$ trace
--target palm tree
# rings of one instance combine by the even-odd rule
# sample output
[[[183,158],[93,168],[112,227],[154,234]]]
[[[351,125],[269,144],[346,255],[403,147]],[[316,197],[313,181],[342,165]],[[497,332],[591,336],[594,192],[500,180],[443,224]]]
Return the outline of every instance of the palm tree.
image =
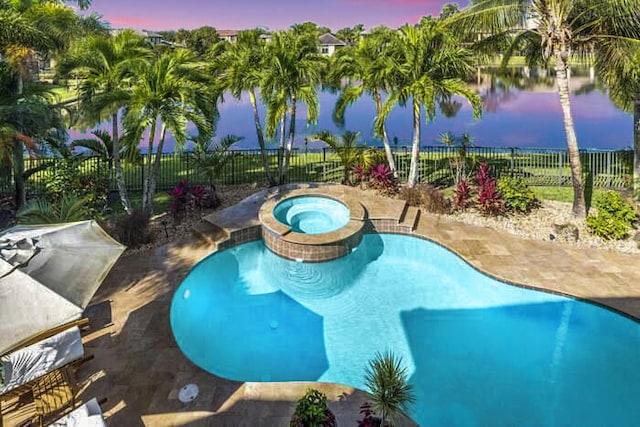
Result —
[[[513,54],[523,51],[530,66],[553,60],[560,103],[562,108],[574,193],[572,212],[575,217],[585,217],[586,209],[579,148],[574,126],[569,95],[568,60],[573,53],[585,54],[595,52],[597,58],[600,46],[615,39],[638,38],[640,30],[640,16],[637,12],[638,2],[625,0],[476,0],[467,8],[449,19],[450,24],[461,30],[479,35],[480,41],[476,44],[479,50],[486,51],[500,46],[505,65]]]
[[[83,77],[79,90],[79,104],[83,122],[87,125],[95,125],[109,117],[111,122],[111,152],[110,157],[113,161],[117,186],[122,204],[127,214],[131,215],[133,210],[129,198],[124,177],[121,158],[122,152],[119,128],[118,112],[129,103],[131,96],[130,84],[135,67],[141,67],[151,58],[152,52],[148,49],[144,39],[135,34],[132,30],[124,30],[112,38],[92,37],[81,40],[61,62],[59,71],[64,75],[76,74]],[[128,148],[127,152],[132,155],[136,150]]]
[[[365,372],[365,384],[373,402],[373,407],[377,412],[381,414],[381,426],[385,426],[385,420],[395,420],[398,416],[407,414],[408,408],[415,400],[412,387],[408,382],[408,376],[406,368],[402,366],[403,362],[401,357],[395,355],[391,352],[384,353],[376,353],[374,357],[370,362]]]
[[[254,122],[258,143],[260,148],[263,166],[268,184],[272,186],[278,184],[272,175],[265,143],[263,129],[258,111],[256,90],[259,86],[262,75],[261,67],[264,57],[264,42],[260,37],[264,32],[260,29],[239,31],[237,41],[229,46],[222,54],[213,58],[212,67],[223,89],[228,90],[236,99],[240,99],[243,92],[248,92],[253,112]]]
[[[198,138],[195,139],[194,161],[196,172],[200,177],[205,179],[212,192],[212,197],[214,202],[218,200],[217,191],[215,184],[219,178],[226,164],[233,159],[234,154],[228,151],[236,142],[241,141],[243,137],[230,134],[223,137],[216,141],[212,138],[205,140]]]
[[[377,116],[381,114],[383,104],[381,92],[389,90],[391,77],[396,71],[396,64],[389,54],[388,50],[394,35],[391,30],[384,28],[379,28],[370,35],[362,39],[354,47],[344,48],[338,51],[332,64],[330,79],[334,81],[346,78],[350,81],[358,81],[357,86],[349,83],[341,92],[334,109],[334,117],[339,122],[343,121],[346,107],[352,104],[365,93],[369,94],[375,102]],[[379,134],[382,138],[388,165],[396,178],[397,172],[385,124],[382,124]]]
[[[261,97],[267,104],[266,133],[269,138],[273,138],[276,134],[276,130],[279,125],[280,141],[280,152],[278,164],[279,175],[278,180],[279,184],[284,184],[287,174],[296,131],[296,111],[298,102],[303,102],[308,106],[307,123],[316,123],[319,110],[317,87],[321,82],[327,63],[327,59],[318,53],[318,42],[315,36],[309,33],[297,34],[290,32],[274,32],[272,40],[264,47],[266,55],[264,73],[261,80]],[[288,136],[285,140],[287,113],[289,117],[289,125]]]
[[[458,42],[438,19],[423,19],[418,27],[406,25],[400,29],[389,48],[393,58],[397,61],[397,72],[389,90],[389,95],[376,119],[376,129],[381,133],[387,117],[395,105],[405,106],[411,100],[413,116],[413,139],[410,170],[407,185],[411,188],[419,181],[420,126],[422,106],[424,106],[427,122],[433,121],[436,116],[436,106],[439,101],[448,100],[455,95],[465,97],[473,108],[474,117],[479,117],[481,113],[481,98],[468,87],[463,79],[472,69],[473,62],[471,54],[468,50],[459,46]]]
[[[373,153],[364,146],[358,146],[359,132],[346,131],[342,136],[337,136],[327,131],[322,131],[311,136],[310,139],[322,141],[330,147],[336,154],[339,158],[343,168],[343,176],[342,183],[349,185],[351,184],[350,174],[353,168],[358,165],[370,166],[372,162]]]
[[[214,121],[217,115],[214,95],[207,84],[208,80],[196,63],[194,54],[184,48],[173,51],[166,51],[149,63],[138,64],[134,69],[131,97],[124,111],[123,122],[126,130],[133,135],[132,140],[141,142],[144,132],[148,130],[147,151],[145,158],[142,210],[149,215],[153,210],[153,200],[167,131],[171,132],[179,150],[187,140],[187,123],[192,121],[198,132],[198,137],[205,139],[212,137],[214,126]],[[156,147],[156,131],[160,123],[160,136]]]
[[[632,40],[619,40],[603,43],[596,61],[596,66],[604,82],[608,86],[610,98],[620,108],[626,111],[633,112],[634,132],[634,145],[633,185],[635,198],[640,201],[640,43]]]
[[[54,224],[81,221],[91,218],[91,209],[89,205],[89,196],[80,197],[74,194],[67,194],[57,201],[52,201],[40,198],[32,200],[20,210],[17,213],[17,219],[19,224]]]

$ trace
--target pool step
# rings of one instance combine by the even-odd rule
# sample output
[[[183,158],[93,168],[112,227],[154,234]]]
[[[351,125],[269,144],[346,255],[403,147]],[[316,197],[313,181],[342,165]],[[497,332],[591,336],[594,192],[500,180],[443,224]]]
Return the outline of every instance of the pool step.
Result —
[[[403,227],[408,227],[409,231],[413,231],[417,226],[420,216],[420,209],[416,207],[406,204],[404,209],[400,217],[398,224]]]
[[[192,229],[192,234],[198,239],[208,244],[215,245],[219,242],[228,238],[228,233],[224,230],[208,221],[201,221],[195,225]]]

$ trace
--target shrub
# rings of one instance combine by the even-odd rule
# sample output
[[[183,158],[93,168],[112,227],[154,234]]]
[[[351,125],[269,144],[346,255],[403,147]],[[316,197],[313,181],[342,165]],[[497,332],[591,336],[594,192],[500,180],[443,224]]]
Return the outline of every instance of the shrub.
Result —
[[[152,237],[149,228],[149,215],[140,210],[134,210],[131,215],[122,215],[116,220],[114,233],[117,240],[123,244],[130,247],[136,247],[150,242]]]
[[[454,193],[454,198],[453,203],[455,208],[459,210],[466,210],[471,204],[471,189],[467,183],[466,179],[462,179],[459,184],[455,186]]]
[[[490,167],[484,162],[480,164],[476,177],[478,185],[478,209],[485,215],[498,215],[505,212],[504,203],[497,189],[496,180],[491,175]]]
[[[305,395],[297,403],[295,411],[290,422],[290,427],[336,427],[335,415],[327,408],[327,397],[321,392],[314,389],[309,389]]]
[[[507,209],[510,211],[520,213],[526,213],[536,206],[538,202],[533,191],[528,186],[522,177],[503,177],[498,180],[497,187],[499,192],[503,199]]]
[[[356,177],[357,182],[355,183],[363,183],[367,178],[367,172],[366,168],[362,165],[357,165],[352,168],[352,171]]]
[[[395,179],[391,170],[386,164],[374,164],[369,171],[371,187],[379,191],[384,194],[389,195],[397,193],[398,189],[398,185],[396,179]]]
[[[595,216],[589,216],[586,220],[587,227],[591,233],[608,240],[620,240],[626,238],[629,234],[634,222],[639,218],[633,206],[618,193],[614,191],[608,191],[602,195],[596,200],[595,205],[599,213]]]
[[[220,205],[220,201],[213,189],[208,189],[200,185],[191,186],[187,180],[181,180],[168,194],[172,197],[171,210],[172,216],[176,221],[181,213],[185,214],[199,209],[216,207]]]
[[[451,212],[451,201],[444,196],[443,192],[431,185],[427,184],[419,184],[412,188],[405,187],[400,190],[400,197],[404,200],[411,206],[422,206],[426,211],[434,213],[445,214]]]

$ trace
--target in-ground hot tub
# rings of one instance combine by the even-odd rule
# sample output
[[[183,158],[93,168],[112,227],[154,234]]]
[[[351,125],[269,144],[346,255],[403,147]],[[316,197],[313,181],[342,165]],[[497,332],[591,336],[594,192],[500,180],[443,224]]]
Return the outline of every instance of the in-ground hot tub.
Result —
[[[262,206],[259,212],[259,218],[262,224],[262,236],[266,246],[273,252],[282,257],[294,260],[308,262],[320,262],[332,260],[344,256],[358,246],[362,238],[362,229],[364,225],[365,211],[361,204],[344,196],[332,194],[321,189],[304,188],[291,191],[277,197],[269,198]]]
[[[273,214],[278,221],[291,228],[291,231],[306,234],[319,234],[328,233],[339,229],[345,226],[350,220],[349,209],[346,205],[336,200],[327,197],[317,196],[294,196],[286,199],[276,204],[273,210]]]

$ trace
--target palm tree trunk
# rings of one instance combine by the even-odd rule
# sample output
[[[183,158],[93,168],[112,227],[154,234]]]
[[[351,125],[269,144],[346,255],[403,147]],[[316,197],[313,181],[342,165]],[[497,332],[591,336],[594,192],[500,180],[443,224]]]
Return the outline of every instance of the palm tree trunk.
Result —
[[[128,215],[131,215],[133,211],[131,205],[128,194],[124,177],[121,158],[120,155],[120,144],[118,128],[118,121],[117,112],[112,115],[112,132],[113,148],[112,156],[114,165],[116,182],[122,205]]]
[[[555,56],[555,65],[556,77],[560,101],[564,117],[564,126],[566,135],[570,166],[574,193],[572,212],[574,217],[583,219],[586,215],[586,208],[584,194],[584,188],[582,180],[582,170],[579,149],[572,116],[569,93],[568,66],[566,49],[559,49]]]
[[[278,168],[277,172],[278,178],[278,184],[280,184],[280,177],[282,173],[284,165],[284,152],[286,140],[285,133],[286,135],[286,112],[282,117],[280,121],[280,140],[278,154]]]
[[[15,195],[16,211],[18,210],[26,204],[26,194],[24,174],[24,143],[18,139],[14,139],[15,146],[13,150],[13,166],[15,190]]]
[[[296,109],[296,98],[293,94],[292,99],[290,118],[289,132],[285,155],[285,161],[284,165],[283,172],[280,177],[280,185],[285,183],[287,173],[289,168],[291,155],[295,137],[295,131]]]
[[[142,209],[145,214],[150,214],[152,209],[152,202],[153,196],[150,197],[150,183],[153,158],[153,147],[156,128],[156,120],[154,120],[151,125],[148,143],[148,152],[146,158],[144,169],[143,192]]]
[[[391,149],[386,128],[386,124],[384,124],[382,128],[382,139],[389,167],[393,174],[396,179],[398,176],[395,163]],[[379,116],[382,110],[382,102],[380,93],[378,91],[374,91],[373,94],[376,106],[376,114]]]
[[[420,104],[414,97],[413,102],[413,139],[411,161],[409,175],[407,184],[409,188],[413,188],[418,181],[419,176],[419,163],[420,141],[420,115],[421,111]]]
[[[261,124],[257,106],[256,95],[254,89],[249,90],[250,100],[252,106],[254,118],[254,122],[256,130],[258,142],[260,148],[263,166],[267,180],[270,187],[276,185],[276,181],[272,177],[269,165],[269,161],[267,153]]]
[[[161,134],[159,142],[157,147],[153,166],[151,171],[151,175],[149,179],[149,212],[153,212],[153,202],[156,191],[157,184],[157,180],[160,172],[161,161],[163,153],[163,146],[165,141],[166,131],[167,130],[164,122],[161,126]]]
[[[633,180],[634,196],[640,203],[640,91],[635,93],[634,112],[634,161]]]

